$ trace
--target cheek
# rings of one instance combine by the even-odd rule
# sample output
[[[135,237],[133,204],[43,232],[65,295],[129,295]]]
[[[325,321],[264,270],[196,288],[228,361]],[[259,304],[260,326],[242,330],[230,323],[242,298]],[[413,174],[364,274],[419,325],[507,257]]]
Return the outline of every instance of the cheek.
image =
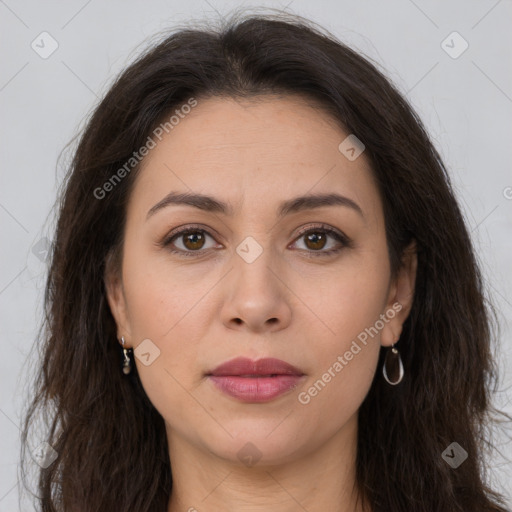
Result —
[[[324,335],[317,345],[313,355],[314,359],[314,372],[305,384],[298,401],[307,409],[311,407],[309,414],[313,416],[322,415],[328,430],[343,424],[358,410],[368,391],[375,375],[380,349],[380,330],[375,327],[380,318],[386,298],[387,282],[378,271],[373,272],[361,270],[361,274],[351,273],[343,274],[326,289],[320,311],[323,319],[332,332]],[[331,411],[330,415],[326,415],[324,411]],[[325,300],[326,295],[333,300]]]
[[[364,249],[349,253],[338,263],[321,275],[315,275],[314,279],[302,279],[297,282],[297,293],[316,315],[317,319],[321,320],[318,328],[321,335],[325,340],[332,340],[333,347],[340,350],[367,328],[373,326],[383,312],[388,299],[389,279],[389,264],[385,251]],[[307,317],[311,320],[311,313]],[[315,287],[311,286],[314,280]]]
[[[334,404],[339,405],[338,414],[332,421],[339,421],[357,410],[367,393],[374,376],[380,350],[380,335],[382,324],[381,318],[387,299],[389,280],[389,265],[387,259],[382,257],[383,250],[360,251],[345,259],[337,271],[332,273],[330,279],[323,281],[321,292],[309,298],[326,328],[321,328],[324,332],[316,346],[315,353],[314,373],[305,385],[302,403],[309,402],[319,410],[323,408],[329,409]]]
[[[332,351],[319,373],[312,376],[298,395],[298,401],[303,415],[311,425],[325,432],[332,432],[344,425],[356,414],[369,390],[375,374],[379,350],[378,344],[373,343],[366,346],[359,344],[358,352],[352,355],[352,359],[348,360],[345,355],[347,351]],[[352,353],[348,347],[348,351]]]
[[[166,339],[166,343],[172,343],[175,333],[179,332],[187,318],[200,303],[206,291],[213,286],[214,282],[209,271],[203,268],[199,273],[193,265],[172,265],[163,253],[156,256],[142,250],[138,252],[132,251],[126,254],[124,279],[127,305],[133,334],[137,337],[154,337],[161,340]]]
[[[147,251],[135,248],[126,252],[123,277],[133,345],[137,347],[142,340],[149,339],[156,345],[158,357],[148,367],[135,353],[135,361],[141,381],[150,399],[161,412],[169,409],[167,417],[171,417],[186,404],[191,406],[188,394],[200,383],[205,367],[198,365],[198,354],[202,354],[200,346],[208,332],[216,305],[212,305],[212,296],[206,293],[215,286],[220,276],[210,271],[204,265],[199,272],[195,264],[171,265],[165,254],[151,254]]]
[[[196,414],[200,417],[200,412],[194,409],[190,394],[197,379],[197,359],[198,347],[204,328],[205,318],[198,318],[197,309],[201,304],[201,298],[204,294],[204,275],[170,268],[170,264],[162,258],[139,251],[126,251],[123,277],[133,346],[137,347],[143,340],[149,339],[155,345],[152,349],[157,356],[148,365],[135,353],[134,361],[144,390],[155,407],[166,420],[184,417],[190,418]]]

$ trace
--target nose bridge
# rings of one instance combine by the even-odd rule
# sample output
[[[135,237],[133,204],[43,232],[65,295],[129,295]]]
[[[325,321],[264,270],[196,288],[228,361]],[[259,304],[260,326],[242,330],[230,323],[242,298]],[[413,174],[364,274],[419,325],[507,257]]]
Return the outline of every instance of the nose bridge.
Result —
[[[229,288],[225,296],[224,311],[224,321],[233,326],[242,323],[252,330],[259,331],[269,327],[276,329],[282,328],[289,323],[291,316],[282,285],[277,276],[279,272],[277,259],[272,248],[270,237],[256,236],[247,236],[237,247],[233,259],[233,266]],[[255,237],[260,238],[261,244]]]
[[[276,262],[273,253],[269,237],[264,234],[257,235],[259,242],[254,236],[250,235],[244,238],[237,246],[234,256],[234,262],[237,279],[241,279],[257,286],[263,284],[270,285],[265,281],[270,281],[274,273],[271,269]]]

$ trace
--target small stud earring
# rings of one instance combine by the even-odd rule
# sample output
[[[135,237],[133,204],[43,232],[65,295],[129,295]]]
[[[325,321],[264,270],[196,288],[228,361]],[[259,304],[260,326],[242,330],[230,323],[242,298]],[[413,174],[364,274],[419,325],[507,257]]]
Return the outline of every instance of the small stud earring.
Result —
[[[131,372],[132,368],[132,364],[131,359],[128,353],[130,349],[126,349],[124,348],[125,342],[124,336],[122,336],[121,339],[121,343],[123,347],[123,351],[124,357],[123,363],[122,370],[125,375],[127,375]]]

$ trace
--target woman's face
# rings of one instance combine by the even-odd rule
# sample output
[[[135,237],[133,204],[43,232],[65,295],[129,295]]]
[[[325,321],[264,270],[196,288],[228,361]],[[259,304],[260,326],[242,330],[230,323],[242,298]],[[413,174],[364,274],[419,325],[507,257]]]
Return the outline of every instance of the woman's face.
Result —
[[[246,455],[273,464],[285,462],[312,452],[336,434],[355,426],[358,410],[374,378],[380,345],[389,345],[398,339],[412,299],[415,268],[411,258],[395,281],[391,279],[382,204],[364,152],[354,159],[361,147],[350,150],[350,139],[338,148],[348,136],[326,114],[297,97],[264,96],[256,100],[209,99],[201,101],[151,149],[136,180],[128,206],[122,266],[119,280],[113,272],[107,275],[109,304],[128,347],[136,349],[134,361],[147,395],[165,421],[171,445],[182,442],[227,460],[242,460]],[[212,378],[211,374],[220,364],[238,357],[281,359],[299,370],[298,376],[285,376],[283,369],[266,367],[267,377],[248,377],[248,368],[228,370],[223,377]],[[193,205],[171,201],[170,193],[209,196]],[[190,233],[173,236],[177,229],[189,229]]]

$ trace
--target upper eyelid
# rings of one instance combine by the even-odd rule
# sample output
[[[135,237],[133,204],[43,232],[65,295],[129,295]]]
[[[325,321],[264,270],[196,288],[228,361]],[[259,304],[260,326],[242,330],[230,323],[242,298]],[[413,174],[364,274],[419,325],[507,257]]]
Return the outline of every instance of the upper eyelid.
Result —
[[[323,230],[332,236],[336,235],[340,237],[342,243],[350,244],[351,242],[350,238],[341,231],[324,223],[319,223],[317,224],[311,224],[301,228],[294,238],[294,242],[299,238],[314,230]],[[210,232],[212,228],[207,228],[201,225],[192,224],[176,228],[163,238],[162,244],[165,245],[170,244],[172,240],[189,232],[200,231],[205,232],[205,234],[215,239],[215,236]],[[192,252],[203,252],[201,251],[189,251]]]
[[[319,230],[323,230],[337,234],[342,237],[347,238],[345,234],[339,230],[324,223],[320,223],[316,225],[309,225],[300,229],[296,236],[298,237],[316,229]]]
[[[209,228],[204,227],[200,225],[191,224],[189,225],[181,226],[171,230],[168,234],[164,236],[163,242],[169,241],[174,238],[181,235],[185,234],[189,232],[197,231],[201,231],[205,232],[208,236],[219,236],[216,231]],[[211,233],[212,230],[214,234]]]

